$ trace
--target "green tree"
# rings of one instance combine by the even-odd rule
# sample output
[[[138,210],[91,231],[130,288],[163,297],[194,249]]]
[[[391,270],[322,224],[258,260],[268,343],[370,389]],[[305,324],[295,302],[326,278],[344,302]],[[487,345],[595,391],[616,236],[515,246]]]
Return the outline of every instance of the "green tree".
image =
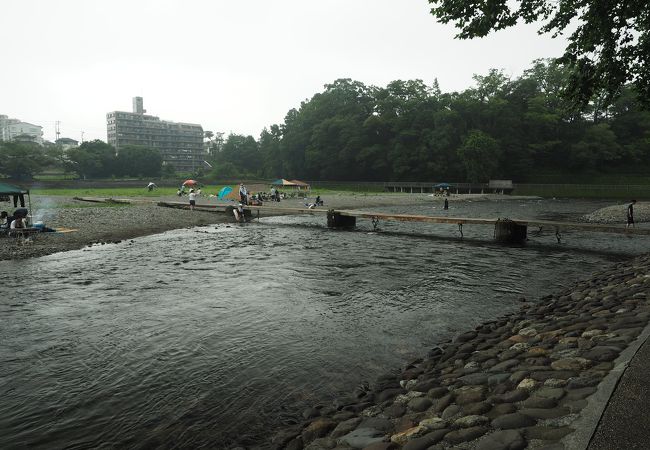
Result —
[[[116,175],[137,177],[141,176],[150,177],[157,177],[161,176],[163,158],[158,150],[145,147],[128,145],[120,149],[115,161]]]
[[[589,127],[580,141],[571,146],[569,164],[571,168],[584,170],[603,169],[612,164],[619,162],[621,158],[621,146],[618,144],[616,136],[607,123],[600,123]]]
[[[176,178],[176,172],[174,168],[171,164],[163,164],[161,171],[161,177],[165,179],[172,179]]]
[[[79,147],[68,150],[68,157],[71,168],[84,178],[90,178],[109,177],[116,174],[116,153],[114,147],[100,140],[95,140],[82,143]]]
[[[561,34],[570,26],[575,29],[568,39],[569,43],[560,60],[569,67],[570,75],[564,94],[583,109],[599,92],[604,92],[608,102],[619,95],[624,85],[631,82],[635,83],[638,95],[646,104],[650,103],[650,44],[650,9],[646,0],[516,0],[511,2],[482,0],[428,0],[433,6],[431,13],[442,23],[452,23],[460,30],[457,37],[463,39],[483,37],[492,31],[504,29],[515,25],[520,21],[527,23],[542,21],[541,33],[551,33],[554,37]]]
[[[214,161],[218,171],[223,171],[223,167],[235,167],[240,174],[251,175],[255,175],[261,172],[262,167],[258,143],[252,136],[248,136],[236,134],[230,134],[227,139],[222,148],[215,156]]]
[[[282,139],[280,127],[277,125],[272,125],[270,129],[264,128],[259,139],[259,150],[263,167],[261,174],[262,176],[270,178],[280,178],[283,176],[282,171],[282,162],[280,152],[281,139]]]
[[[51,159],[44,153],[42,148],[37,144],[25,142],[5,142],[0,144],[0,173],[16,179],[30,179],[44,167],[50,163]]]
[[[467,180],[471,182],[486,182],[495,174],[499,166],[499,160],[501,153],[498,142],[493,138],[487,134],[479,130],[472,130],[458,150],[458,155],[466,171]]]

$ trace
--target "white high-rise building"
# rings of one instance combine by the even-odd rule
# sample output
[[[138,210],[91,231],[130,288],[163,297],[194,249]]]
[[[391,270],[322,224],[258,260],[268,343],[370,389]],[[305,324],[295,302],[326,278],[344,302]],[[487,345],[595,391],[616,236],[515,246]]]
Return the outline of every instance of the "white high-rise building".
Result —
[[[40,145],[43,145],[43,134],[42,127],[16,119],[10,118],[6,115],[0,115],[0,141],[23,141],[34,142]]]

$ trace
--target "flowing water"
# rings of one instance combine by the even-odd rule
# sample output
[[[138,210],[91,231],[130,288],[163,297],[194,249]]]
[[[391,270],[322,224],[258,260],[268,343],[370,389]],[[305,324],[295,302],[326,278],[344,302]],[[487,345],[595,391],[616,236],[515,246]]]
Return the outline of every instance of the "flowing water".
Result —
[[[172,232],[29,260],[0,262],[0,448],[220,448],[264,442],[272,428],[298,420],[303,409],[351,392],[357,386],[420,356],[442,340],[517,308],[519,298],[537,299],[614,261],[647,250],[649,239],[578,233],[566,234],[558,245],[552,232],[532,234],[526,246],[500,246],[491,241],[493,230],[484,226],[466,226],[462,242],[456,226],[394,223],[380,223],[376,233],[369,221],[360,221],[355,232],[327,231],[324,217],[273,217],[244,225],[219,225]],[[454,204],[450,215],[484,217],[572,218],[601,206],[594,202],[565,202],[545,200]],[[382,208],[390,212],[431,213],[430,207]]]

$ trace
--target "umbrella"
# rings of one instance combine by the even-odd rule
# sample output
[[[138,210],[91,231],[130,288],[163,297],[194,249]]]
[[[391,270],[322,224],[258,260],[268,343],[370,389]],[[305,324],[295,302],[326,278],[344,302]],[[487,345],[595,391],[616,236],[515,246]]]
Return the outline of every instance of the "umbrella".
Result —
[[[435,188],[449,189],[452,186],[448,183],[439,183],[433,186]]]
[[[198,183],[198,182],[194,180],[189,179],[184,182],[183,183],[184,186],[191,185],[191,186],[199,184]]]
[[[221,200],[230,193],[232,192],[232,188],[228,186],[226,186],[221,189],[218,194],[218,198]]]

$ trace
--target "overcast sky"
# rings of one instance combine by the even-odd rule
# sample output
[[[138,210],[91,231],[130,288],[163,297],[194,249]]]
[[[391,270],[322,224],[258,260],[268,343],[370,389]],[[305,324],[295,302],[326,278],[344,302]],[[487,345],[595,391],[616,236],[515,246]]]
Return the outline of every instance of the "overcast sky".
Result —
[[[282,122],[287,112],[337,78],[350,78],[382,87],[394,79],[423,79],[428,85],[437,77],[442,91],[462,90],[472,85],[472,74],[484,74],[491,68],[499,68],[516,77],[536,58],[560,56],[566,41],[536,34],[537,26],[522,26],[473,41],[454,40],[454,27],[435,23],[426,0],[173,0],[24,0],[3,2],[0,17],[1,66],[0,73],[0,113],[43,126],[46,139],[54,140],[54,122],[60,120],[62,137],[97,139],[106,140],[106,113],[113,110],[131,111],[131,97],[142,95],[147,112],[166,120],[199,123],[206,130],[251,134],[257,138],[263,127]]]

